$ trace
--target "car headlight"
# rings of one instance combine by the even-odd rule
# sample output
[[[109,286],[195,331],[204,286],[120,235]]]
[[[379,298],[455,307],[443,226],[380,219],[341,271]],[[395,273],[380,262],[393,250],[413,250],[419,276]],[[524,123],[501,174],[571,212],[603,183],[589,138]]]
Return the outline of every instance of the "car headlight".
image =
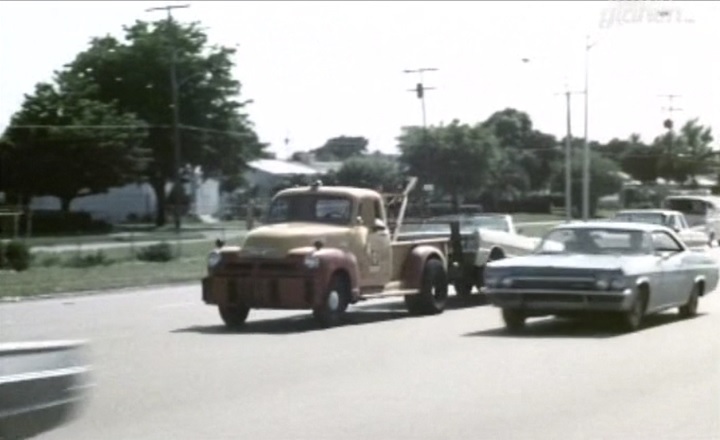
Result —
[[[506,278],[502,279],[501,284],[504,287],[508,288],[512,286],[513,284],[513,279],[508,277],[509,278]]]
[[[220,253],[216,252],[213,252],[208,255],[207,262],[207,264],[209,268],[213,268],[219,264],[222,258]]]
[[[498,278],[493,277],[491,278],[485,278],[484,281],[484,285],[488,287],[495,287],[498,283]]]
[[[595,284],[597,289],[602,290],[606,290],[609,288],[610,284],[610,283],[608,280],[604,279],[598,279]]]
[[[308,255],[304,258],[304,264],[306,268],[310,269],[314,269],[318,267],[319,267],[319,265],[320,261],[318,257],[312,254]]]
[[[616,278],[615,280],[614,278],[610,284],[610,288],[613,290],[620,290],[624,289],[627,285],[627,284],[624,278]]]

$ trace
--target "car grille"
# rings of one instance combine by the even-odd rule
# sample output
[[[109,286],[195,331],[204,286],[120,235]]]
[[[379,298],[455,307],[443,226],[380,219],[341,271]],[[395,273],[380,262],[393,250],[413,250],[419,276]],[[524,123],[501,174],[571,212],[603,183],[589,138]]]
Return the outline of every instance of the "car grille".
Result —
[[[595,278],[586,277],[514,277],[512,287],[518,289],[560,290],[591,290],[595,288]]]

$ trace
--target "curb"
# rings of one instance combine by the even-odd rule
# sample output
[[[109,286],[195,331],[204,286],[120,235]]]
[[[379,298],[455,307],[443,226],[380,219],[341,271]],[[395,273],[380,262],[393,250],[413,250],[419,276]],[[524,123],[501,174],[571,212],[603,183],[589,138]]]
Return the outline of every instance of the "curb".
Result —
[[[7,304],[13,304],[32,301],[48,300],[94,296],[99,294],[108,295],[117,295],[127,293],[131,291],[147,290],[155,288],[167,288],[187,286],[191,286],[197,283],[199,286],[199,280],[197,281],[181,281],[158,284],[152,284],[105,289],[95,290],[86,290],[70,292],[63,292],[44,294],[15,297],[4,297],[0,298],[0,305]]]

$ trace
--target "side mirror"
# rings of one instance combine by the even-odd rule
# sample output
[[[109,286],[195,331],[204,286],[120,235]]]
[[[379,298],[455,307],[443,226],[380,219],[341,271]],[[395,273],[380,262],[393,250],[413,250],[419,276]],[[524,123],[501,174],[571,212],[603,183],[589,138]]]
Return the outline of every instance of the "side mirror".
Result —
[[[679,233],[681,230],[681,228],[677,226],[672,227],[672,229],[677,233]]]
[[[376,232],[383,231],[387,229],[387,226],[383,221],[379,219],[375,219],[374,222],[373,227],[373,231]]]

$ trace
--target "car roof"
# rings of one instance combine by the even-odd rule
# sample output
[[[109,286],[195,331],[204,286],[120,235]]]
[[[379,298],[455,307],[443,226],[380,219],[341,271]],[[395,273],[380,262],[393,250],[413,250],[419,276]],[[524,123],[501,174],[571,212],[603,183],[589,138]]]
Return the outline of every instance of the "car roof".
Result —
[[[379,198],[379,193],[373,190],[363,188],[340,186],[323,186],[321,185],[316,187],[309,186],[289,188],[278,192],[276,196],[282,196],[302,194],[320,194],[332,196],[347,196],[359,199],[368,197],[371,198]]]
[[[682,214],[680,211],[664,209],[631,209],[627,210],[622,210],[617,212],[616,215],[627,214],[633,215],[638,214],[654,214],[675,215]]]
[[[665,196],[665,200],[679,200],[684,199],[689,200],[710,202],[711,203],[716,203],[716,204],[720,202],[720,197],[712,195],[671,195],[666,197]]]
[[[646,223],[628,222],[622,222],[605,220],[601,221],[575,222],[565,223],[555,227],[555,229],[596,229],[619,230],[630,230],[648,232],[657,231],[655,230],[671,231],[670,229],[664,226]]]

